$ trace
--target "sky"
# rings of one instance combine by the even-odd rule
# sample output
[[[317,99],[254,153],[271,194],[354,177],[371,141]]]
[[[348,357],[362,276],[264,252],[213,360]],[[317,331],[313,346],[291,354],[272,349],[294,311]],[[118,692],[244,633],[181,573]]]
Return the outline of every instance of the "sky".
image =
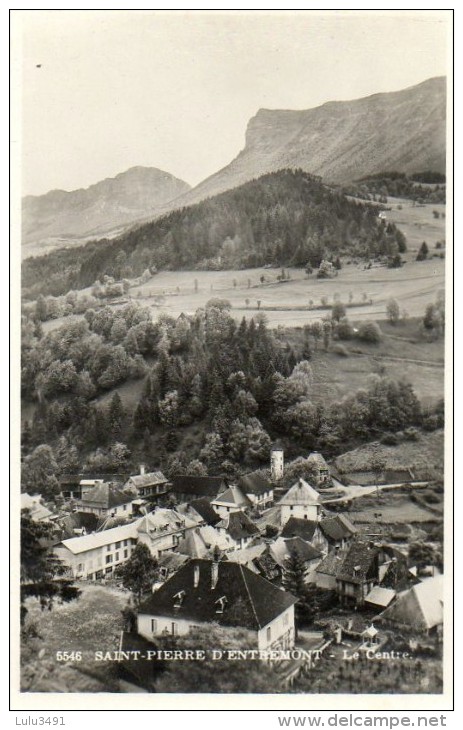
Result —
[[[226,165],[244,148],[247,122],[260,109],[307,109],[331,100],[344,100],[405,88],[434,76],[445,75],[448,68],[446,41],[449,31],[449,13],[418,11],[358,12],[314,11],[278,13],[267,11],[229,13],[225,11],[15,11],[13,19],[13,62],[21,65],[21,106],[20,120],[22,194],[40,195],[52,189],[75,190],[139,165],[160,168],[194,185]]]

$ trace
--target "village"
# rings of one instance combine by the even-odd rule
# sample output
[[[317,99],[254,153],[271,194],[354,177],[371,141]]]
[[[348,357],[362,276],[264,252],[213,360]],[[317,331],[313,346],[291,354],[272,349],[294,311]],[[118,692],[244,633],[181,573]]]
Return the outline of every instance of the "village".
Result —
[[[155,561],[156,569],[150,590],[136,596],[128,591],[124,628],[112,652],[126,683],[154,692],[160,654],[178,651],[177,657],[191,660],[194,650],[203,660],[207,647],[213,660],[228,659],[233,672],[242,660],[258,659],[271,664],[279,681],[275,691],[323,691],[327,678],[356,663],[364,670],[365,662],[405,664],[414,677],[423,656],[441,659],[443,618],[442,568],[410,551],[410,531],[401,536],[383,528],[378,511],[367,517],[355,506],[368,496],[411,494],[429,486],[425,476],[408,470],[340,474],[318,451],[300,458],[310,476],[301,476],[285,487],[285,454],[278,443],[271,450],[269,469],[246,473],[234,480],[219,476],[175,476],[167,479],[160,470],[149,471],[141,464],[138,475],[68,475],[62,479],[60,506],[46,505],[40,495],[21,494],[21,512],[34,522],[49,526],[48,548],[64,567],[65,576],[79,586],[97,585],[106,590],[123,586],[121,566],[136,565],[142,550]],[[201,645],[209,630],[225,639],[240,636],[239,645]],[[429,678],[419,676],[424,691],[428,691]]]

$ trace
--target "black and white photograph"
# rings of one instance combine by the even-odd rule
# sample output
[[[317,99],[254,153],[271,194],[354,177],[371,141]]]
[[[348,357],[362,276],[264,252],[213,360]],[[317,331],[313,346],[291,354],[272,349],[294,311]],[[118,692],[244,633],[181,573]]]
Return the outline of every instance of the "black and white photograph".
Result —
[[[14,305],[20,353],[16,363],[18,448],[11,482],[12,522],[17,525],[18,543],[12,590],[17,599],[12,644],[18,654],[17,691],[20,696],[92,696],[137,694],[138,703],[150,696],[309,696],[313,708],[319,697],[359,699],[358,709],[372,709],[378,695],[415,699],[415,709],[451,693],[452,623],[448,618],[452,594],[452,333],[444,314],[452,309],[452,10],[251,10],[12,10],[12,67],[15,77],[17,224],[12,236],[21,279]]]

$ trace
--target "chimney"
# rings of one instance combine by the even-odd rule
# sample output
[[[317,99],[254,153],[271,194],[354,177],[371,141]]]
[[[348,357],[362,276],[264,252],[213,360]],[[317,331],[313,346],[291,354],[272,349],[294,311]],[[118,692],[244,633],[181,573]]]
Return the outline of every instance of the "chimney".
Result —
[[[145,473],[145,466],[146,465],[142,464],[140,466],[140,475],[144,475]]]
[[[194,568],[194,588],[197,588],[199,584],[200,574],[200,569],[199,565],[195,565]]]
[[[218,581],[219,565],[218,561],[214,560],[211,565],[211,590],[214,590],[216,586]]]

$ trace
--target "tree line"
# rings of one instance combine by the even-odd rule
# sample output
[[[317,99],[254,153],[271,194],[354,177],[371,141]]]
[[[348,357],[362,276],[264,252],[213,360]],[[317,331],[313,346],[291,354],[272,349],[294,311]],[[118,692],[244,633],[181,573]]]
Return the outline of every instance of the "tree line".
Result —
[[[280,266],[310,266],[318,268],[323,260],[334,261],[341,253],[368,258],[375,255],[393,256],[406,250],[406,239],[394,224],[379,220],[376,207],[350,200],[341,191],[329,189],[318,180],[302,170],[283,170],[262,177],[190,207],[175,211],[126,233],[116,239],[93,241],[84,246],[59,250],[43,256],[28,258],[23,265],[23,291],[30,300],[41,294],[61,295],[72,289],[82,289],[109,275],[118,281],[142,275],[145,270],[236,269],[271,265]]]

